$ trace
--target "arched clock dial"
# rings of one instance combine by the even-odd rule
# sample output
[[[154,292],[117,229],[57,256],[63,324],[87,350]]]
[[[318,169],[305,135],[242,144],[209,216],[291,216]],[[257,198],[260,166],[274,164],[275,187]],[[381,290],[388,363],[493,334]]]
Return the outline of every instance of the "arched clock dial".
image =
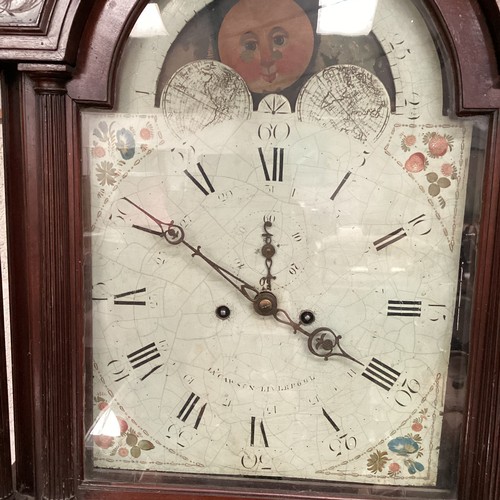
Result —
[[[271,18],[282,15],[279,6],[291,4],[300,12],[294,30],[262,24],[257,15],[243,22],[240,11],[250,8],[246,0],[213,7],[225,15],[211,27],[220,30],[221,40],[210,36],[209,52],[198,58],[192,48],[182,55],[174,36],[131,41],[123,60],[117,113],[85,112],[82,118],[91,186],[92,249],[92,313],[94,376],[94,426],[88,431],[94,466],[101,468],[423,486],[435,486],[437,481],[445,385],[456,302],[462,224],[472,126],[468,121],[442,116],[443,92],[439,59],[423,19],[411,2],[381,0],[373,31],[392,70],[393,86],[355,60],[317,68],[321,58],[312,47],[319,43],[300,1],[276,1]],[[188,20],[178,1],[161,4],[163,19],[188,35],[190,22],[207,23],[207,2],[197,2]],[[297,35],[308,51],[299,62],[286,48]],[[228,30],[246,27],[237,44],[227,41]],[[140,73],[131,71],[133,60],[150,53]],[[168,70],[172,76],[155,97],[156,76],[161,80]],[[256,71],[267,50],[271,59],[264,74]],[[423,71],[413,72],[418,61]]]

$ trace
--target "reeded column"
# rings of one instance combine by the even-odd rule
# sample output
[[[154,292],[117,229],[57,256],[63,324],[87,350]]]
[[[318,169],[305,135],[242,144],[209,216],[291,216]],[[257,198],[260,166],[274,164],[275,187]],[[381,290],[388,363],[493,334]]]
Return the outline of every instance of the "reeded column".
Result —
[[[20,69],[27,72],[32,83],[31,95],[35,102],[36,116],[35,127],[31,128],[37,151],[36,161],[27,166],[27,176],[31,171],[37,180],[37,186],[31,184],[30,188],[36,196],[38,212],[30,215],[37,218],[33,231],[36,241],[36,251],[32,256],[37,258],[40,271],[38,276],[30,277],[30,287],[38,287],[39,297],[34,299],[32,305],[38,308],[38,324],[32,324],[32,337],[39,346],[33,357],[34,391],[35,395],[34,412],[35,439],[34,444],[36,471],[35,483],[36,497],[49,500],[71,499],[75,497],[74,442],[74,431],[75,366],[74,341],[75,331],[72,300],[71,230],[69,199],[69,181],[71,165],[68,149],[68,130],[72,130],[67,117],[66,81],[69,76],[65,66],[39,66],[23,65]]]

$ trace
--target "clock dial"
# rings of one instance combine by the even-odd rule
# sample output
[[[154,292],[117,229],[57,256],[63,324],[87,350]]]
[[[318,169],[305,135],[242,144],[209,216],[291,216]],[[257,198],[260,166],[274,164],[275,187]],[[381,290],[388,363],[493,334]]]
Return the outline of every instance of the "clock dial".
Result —
[[[424,21],[411,2],[381,1],[373,32],[386,57],[392,70],[392,85],[355,61],[319,68],[310,13],[293,0],[274,1],[272,9],[242,0],[221,8],[217,51],[209,58],[180,59],[174,38],[132,41],[124,55],[118,110],[112,113],[85,112],[83,116],[91,187],[92,263],[93,427],[87,432],[95,468],[310,479],[434,487],[437,483],[445,384],[455,312],[463,214],[472,126],[469,122],[442,116],[442,90],[439,61]],[[193,20],[183,18],[177,2],[164,2],[161,16],[184,34],[192,22],[206,23],[206,2],[198,2]],[[144,70],[139,83],[130,68],[154,46],[146,65],[169,69],[171,77],[154,97],[155,80]],[[405,41],[394,34],[402,19],[408,31]],[[423,72],[403,78],[419,60]],[[301,84],[292,101],[288,89]],[[323,52],[330,39],[322,39]]]

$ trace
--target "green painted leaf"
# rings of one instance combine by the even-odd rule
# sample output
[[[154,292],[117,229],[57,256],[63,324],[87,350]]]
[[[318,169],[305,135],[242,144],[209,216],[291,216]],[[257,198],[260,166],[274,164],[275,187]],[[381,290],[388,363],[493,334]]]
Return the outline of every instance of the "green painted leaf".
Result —
[[[131,446],[135,446],[137,444],[138,440],[137,436],[135,434],[131,433],[130,432],[127,436],[126,441],[127,445]]]
[[[146,440],[140,440],[137,446],[141,449],[145,451],[151,450],[155,448],[153,444],[150,441]]]

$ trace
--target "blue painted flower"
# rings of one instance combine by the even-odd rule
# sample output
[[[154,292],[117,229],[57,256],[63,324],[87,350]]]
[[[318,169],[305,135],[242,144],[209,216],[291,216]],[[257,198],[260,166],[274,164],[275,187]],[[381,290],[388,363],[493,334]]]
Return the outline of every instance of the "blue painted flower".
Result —
[[[408,463],[405,462],[408,468],[408,472],[412,475],[417,473],[418,472],[416,471],[421,472],[425,469],[424,465],[419,462],[413,461],[408,461]]]
[[[130,160],[135,154],[135,142],[134,138],[132,134],[129,130],[123,128],[118,131],[116,136],[117,140],[117,148],[121,155],[124,160]]]
[[[420,448],[418,444],[414,439],[407,437],[399,437],[392,440],[388,442],[388,448],[393,452],[401,456],[408,456],[412,454],[417,452]]]

